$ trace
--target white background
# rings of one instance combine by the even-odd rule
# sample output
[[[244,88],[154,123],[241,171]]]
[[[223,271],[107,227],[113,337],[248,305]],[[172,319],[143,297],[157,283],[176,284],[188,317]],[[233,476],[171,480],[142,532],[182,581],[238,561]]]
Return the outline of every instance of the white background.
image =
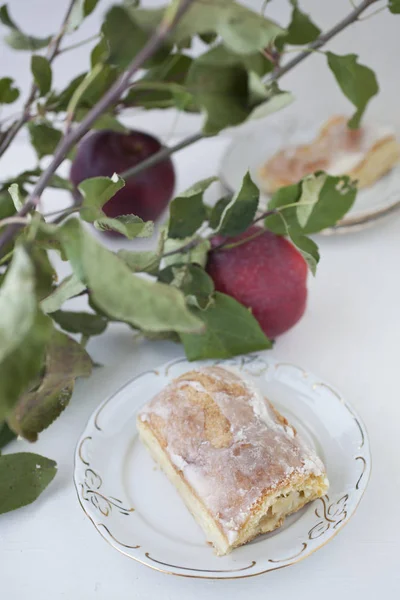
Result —
[[[34,447],[20,440],[9,446],[9,451],[34,451],[56,459],[59,471],[53,483],[35,504],[0,517],[0,597],[9,600],[86,599],[164,599],[209,597],[262,598],[332,599],[395,597],[400,592],[398,499],[400,495],[398,436],[400,412],[399,389],[400,215],[370,229],[347,237],[319,239],[322,258],[316,279],[309,282],[309,301],[305,316],[297,326],[277,340],[274,353],[278,358],[300,364],[335,385],[360,413],[369,430],[373,456],[373,471],[369,489],[355,516],[339,536],[313,556],[295,566],[251,579],[220,582],[177,578],[157,573],[118,554],[101,539],[78,505],[72,481],[73,449],[89,415],[102,400],[135,374],[183,354],[181,347],[168,343],[152,343],[135,340],[128,327],[112,326],[99,338],[91,341],[88,348],[95,361],[105,364],[88,380],[79,381],[70,406],[56,423],[42,435]],[[336,38],[330,47],[341,53],[358,52],[363,62],[377,70],[382,94],[370,104],[370,116],[399,124],[398,101],[400,90],[398,69],[400,17],[382,13],[351,28]],[[286,113],[322,120],[334,111],[351,110],[331,78],[322,55],[314,55],[281,81],[282,87],[293,91],[299,100]],[[203,141],[175,155],[179,190],[198,179],[215,173],[230,136],[226,133],[215,140]],[[15,19],[26,31],[39,35],[53,32],[68,1],[64,0],[12,0],[8,3]],[[131,114],[129,123],[169,139],[195,132],[199,117],[180,117],[176,124],[173,114],[157,113]],[[352,9],[349,0],[302,0],[301,4],[324,30]],[[1,45],[1,76],[12,75],[25,91],[29,83],[29,59],[25,53],[17,53]],[[59,58],[56,64],[56,85],[60,86],[87,67],[87,50],[83,48]],[[2,178],[31,165],[34,159],[23,135],[0,163]],[[103,0],[94,14],[70,42],[85,38],[96,31],[101,13],[111,2]],[[283,23],[289,14],[286,1],[273,0],[268,13]],[[45,205],[59,206],[60,198],[48,192]],[[254,0],[247,3],[259,9],[262,1]],[[147,241],[134,242],[143,248]]]

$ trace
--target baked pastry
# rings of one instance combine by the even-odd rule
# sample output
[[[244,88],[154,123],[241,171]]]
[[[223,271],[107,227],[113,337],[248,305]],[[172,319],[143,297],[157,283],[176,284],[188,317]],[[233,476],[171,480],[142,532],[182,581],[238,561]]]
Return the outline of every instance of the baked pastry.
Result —
[[[272,193],[281,187],[296,183],[305,176],[321,170],[331,175],[349,175],[351,179],[356,180],[359,188],[370,186],[393,168],[400,158],[400,145],[389,128],[366,125],[356,130],[347,128],[347,118],[343,116],[334,116],[321,129],[316,139],[308,145],[284,148],[271,157],[259,170],[260,183],[261,189],[268,193]]]
[[[234,548],[248,542],[259,534],[268,532],[282,525],[286,516],[296,511],[309,502],[325,494],[329,485],[323,464],[314,452],[270,403],[258,391],[251,382],[243,379],[238,372],[217,366],[187,372],[173,381],[142,409],[137,418],[137,425],[141,439],[178,491],[194,517],[219,555],[227,554]]]

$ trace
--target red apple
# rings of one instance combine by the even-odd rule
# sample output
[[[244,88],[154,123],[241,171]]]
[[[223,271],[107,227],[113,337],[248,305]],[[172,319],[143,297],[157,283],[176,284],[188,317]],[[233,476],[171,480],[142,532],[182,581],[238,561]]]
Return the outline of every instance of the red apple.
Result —
[[[211,250],[207,266],[207,271],[213,280],[217,291],[230,295],[243,305],[251,309],[253,314],[268,337],[274,338],[291,328],[301,317],[305,310],[307,294],[307,264],[299,252],[288,240],[269,231],[253,226],[244,233],[226,242],[232,243],[252,237],[249,241],[232,248]],[[214,248],[226,239],[217,235],[211,242]],[[259,232],[263,232],[253,238]]]
[[[107,130],[100,130],[92,133],[85,137],[79,145],[77,153],[71,167],[70,178],[75,187],[83,180],[98,176],[110,176],[114,173],[120,173],[140,163],[160,150],[162,146],[158,140],[149,134],[137,131],[132,131],[124,133]],[[103,207],[105,214],[110,217],[115,217],[127,214],[134,214],[145,220],[155,220],[165,208],[172,196],[175,183],[175,175],[172,160],[168,158],[147,169],[135,177],[126,179],[125,186],[110,200]]]

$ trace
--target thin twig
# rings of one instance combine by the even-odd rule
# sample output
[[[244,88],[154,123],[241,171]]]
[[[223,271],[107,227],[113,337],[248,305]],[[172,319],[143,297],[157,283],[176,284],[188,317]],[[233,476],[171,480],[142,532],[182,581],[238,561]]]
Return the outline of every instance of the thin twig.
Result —
[[[163,148],[155,154],[151,156],[137,165],[121,173],[120,175],[123,179],[127,179],[133,177],[139,173],[168,157],[172,154],[204,138],[204,134],[200,132],[186,138],[180,142],[173,146]]]
[[[285,74],[296,66],[310,55],[310,50],[316,50],[324,45],[335,36],[351,24],[358,20],[359,15],[363,13],[366,9],[374,3],[381,0],[363,0],[349,15],[340,21],[333,27],[325,33],[321,35],[315,40],[308,45],[307,49],[301,52],[286,64],[275,69],[267,78],[267,82],[277,81],[279,79]]]
[[[361,21],[365,21],[373,17],[379,13],[388,9],[388,4],[377,9],[371,13],[357,20]]]
[[[192,240],[186,244],[177,249],[167,252],[162,255],[162,258],[168,257],[176,254],[181,252],[185,252],[194,248],[201,242],[208,238],[197,238],[193,240]]]
[[[31,118],[30,111],[31,106],[36,96],[38,89],[36,84],[32,83],[29,94],[24,106],[22,115],[11,125],[2,141],[0,145],[0,156],[2,156],[18,133],[21,129]],[[66,31],[69,19],[76,0],[70,0],[67,10],[60,29],[57,35],[52,38],[47,51],[46,57],[50,64],[58,54],[60,43]]]
[[[61,139],[54,153],[52,161],[39,178],[32,192],[26,201],[19,214],[25,211],[22,217],[34,207],[34,198],[39,198],[54,173],[72,148],[89,130],[94,122],[111,106],[115,103],[128,88],[132,77],[159,48],[175,27],[183,15],[195,0],[182,0],[172,16],[168,11],[157,29],[144,46],[133,59],[129,66],[88,113],[84,119],[77,126]],[[10,241],[18,230],[19,226],[15,224],[10,226],[0,237],[0,248]]]

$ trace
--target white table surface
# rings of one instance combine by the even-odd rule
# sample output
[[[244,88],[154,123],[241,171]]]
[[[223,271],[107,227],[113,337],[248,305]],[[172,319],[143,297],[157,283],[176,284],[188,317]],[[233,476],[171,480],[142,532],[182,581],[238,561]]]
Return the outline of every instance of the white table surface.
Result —
[[[44,600],[177,599],[193,600],[207,595],[212,600],[223,597],[284,598],[337,600],[397,597],[400,591],[400,524],[398,516],[400,485],[398,441],[400,414],[398,385],[400,325],[399,312],[400,288],[399,260],[400,252],[400,214],[371,229],[344,237],[318,239],[322,257],[317,276],[309,281],[309,299],[306,314],[297,326],[278,339],[273,352],[279,359],[299,364],[336,386],[360,413],[369,431],[373,457],[373,470],[369,488],[355,516],[339,535],[313,556],[291,567],[250,579],[220,582],[185,579],[157,573],[122,556],[102,540],[80,508],[72,481],[74,447],[87,419],[97,405],[123,383],[135,374],[183,354],[181,347],[168,342],[149,343],[135,340],[129,328],[122,325],[111,326],[101,337],[90,341],[88,349],[95,360],[104,364],[90,379],[78,381],[70,406],[33,446],[23,441],[13,442],[6,451],[34,451],[55,459],[58,464],[58,475],[38,501],[30,506],[0,517],[0,597],[6,600]],[[202,141],[177,155],[178,189],[183,189],[198,179],[214,174],[230,136],[223,136],[215,140]],[[34,158],[23,138],[2,159],[2,172],[8,174],[29,166]],[[344,15],[349,3],[341,0],[336,3],[308,0],[302,4],[319,11],[321,23],[332,23],[338,12]],[[138,115],[132,124],[167,134],[173,117]],[[398,90],[398,83],[393,81],[396,67],[383,60],[388,90]],[[305,80],[292,80],[301,97],[310,87],[311,70],[305,71]],[[38,0],[42,11],[47,7],[49,21],[56,22],[55,0]],[[34,0],[11,0],[11,8],[22,16],[24,6],[35,4]],[[358,40],[372,61],[376,58],[370,36]],[[188,119],[178,129],[179,135],[192,130],[197,121]],[[389,35],[388,47],[398,52],[400,42]],[[376,32],[371,19],[363,24],[365,34]],[[47,193],[45,205],[55,207],[55,195]],[[147,247],[150,241],[140,240],[130,246]],[[83,299],[71,303],[72,308],[84,308]],[[386,22],[378,15],[376,23],[386,31]],[[322,114],[326,109],[325,103],[314,99]],[[357,45],[349,36],[350,51]],[[30,16],[38,22],[38,14]]]

